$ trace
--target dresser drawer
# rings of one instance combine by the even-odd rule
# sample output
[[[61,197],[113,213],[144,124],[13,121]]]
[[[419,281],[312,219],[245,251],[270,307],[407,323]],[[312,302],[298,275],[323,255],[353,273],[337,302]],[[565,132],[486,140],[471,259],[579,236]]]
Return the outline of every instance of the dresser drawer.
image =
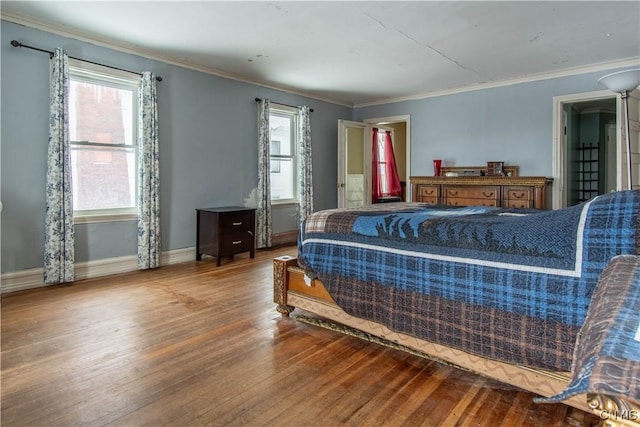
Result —
[[[496,201],[500,199],[500,187],[496,186],[480,186],[476,187],[444,187],[444,195],[445,199],[453,198],[468,199],[477,199],[494,200]]]
[[[453,206],[500,206],[500,186],[445,186],[443,189],[443,204]]]
[[[526,208],[533,208],[533,202],[531,201],[506,200],[503,200],[502,207],[507,208],[519,208],[517,209]]]
[[[503,200],[502,205],[506,208],[534,208],[534,188],[526,186],[509,186],[503,188]]]
[[[439,199],[440,185],[418,185],[418,201],[424,203],[438,203]]]
[[[245,231],[252,231],[254,228],[255,219],[253,211],[248,211],[246,212],[227,212],[220,215],[221,229],[221,233],[224,235]]]
[[[499,200],[486,199],[468,198],[445,198],[444,203],[445,205],[454,206],[482,206],[499,207],[500,205]]]

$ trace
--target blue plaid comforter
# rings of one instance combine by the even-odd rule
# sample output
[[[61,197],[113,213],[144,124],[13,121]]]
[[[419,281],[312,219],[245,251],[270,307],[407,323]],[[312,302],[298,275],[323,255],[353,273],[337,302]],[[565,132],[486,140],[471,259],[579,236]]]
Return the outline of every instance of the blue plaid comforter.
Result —
[[[640,306],[640,256],[622,255],[612,259],[600,277],[587,317],[578,335],[572,362],[572,376],[569,384],[564,391],[555,396],[535,399],[540,402],[558,402],[577,394],[586,393],[594,393],[603,395],[621,397],[640,404],[640,314],[638,310]]]
[[[483,207],[468,207],[464,208],[404,203],[375,205],[362,209],[337,209],[319,212],[308,217],[302,227],[299,239],[299,264],[312,276],[322,280],[339,277],[351,277],[359,283],[368,283],[426,295],[578,327],[583,324],[598,277],[610,259],[618,255],[639,253],[640,233],[639,229],[640,191],[611,192],[574,207],[552,211],[530,210],[511,210]]]

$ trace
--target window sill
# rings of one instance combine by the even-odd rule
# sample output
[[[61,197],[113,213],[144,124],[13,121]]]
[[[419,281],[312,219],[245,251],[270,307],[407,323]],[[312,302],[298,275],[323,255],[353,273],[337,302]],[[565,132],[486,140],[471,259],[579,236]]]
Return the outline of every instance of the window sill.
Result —
[[[298,206],[299,204],[298,200],[294,200],[288,199],[290,200],[272,200],[271,203],[272,207],[289,207]]]
[[[74,216],[74,224],[82,224],[99,223],[106,222],[129,221],[136,221],[138,218],[137,214],[97,214],[95,215],[86,215]]]

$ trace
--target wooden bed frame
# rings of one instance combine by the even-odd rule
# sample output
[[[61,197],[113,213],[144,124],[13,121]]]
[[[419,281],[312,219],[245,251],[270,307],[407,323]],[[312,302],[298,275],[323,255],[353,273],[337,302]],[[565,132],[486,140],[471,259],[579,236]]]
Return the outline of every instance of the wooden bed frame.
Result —
[[[321,281],[315,279],[309,284],[305,283],[304,271],[298,267],[297,258],[286,256],[274,258],[274,301],[277,305],[276,310],[286,318],[296,307],[324,318],[426,354],[431,357],[487,377],[509,384],[545,397],[554,395],[564,390],[569,382],[570,372],[555,372],[521,366],[489,359],[449,347],[429,342],[406,334],[395,332],[378,323],[352,316],[348,314],[338,306],[329,294]],[[564,403],[584,411],[593,413],[600,417],[604,426],[640,426],[640,406],[614,397],[582,394],[567,399]]]

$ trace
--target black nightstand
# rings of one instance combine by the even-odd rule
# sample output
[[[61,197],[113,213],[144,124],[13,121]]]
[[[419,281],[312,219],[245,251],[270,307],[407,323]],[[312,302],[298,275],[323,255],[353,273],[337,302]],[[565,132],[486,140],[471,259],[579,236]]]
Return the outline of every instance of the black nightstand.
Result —
[[[196,246],[196,261],[202,260],[202,254],[216,256],[216,266],[220,266],[220,257],[225,256],[231,256],[238,253],[249,252],[252,259],[255,255],[255,209],[242,207],[214,207],[208,208],[196,209],[197,215]]]

